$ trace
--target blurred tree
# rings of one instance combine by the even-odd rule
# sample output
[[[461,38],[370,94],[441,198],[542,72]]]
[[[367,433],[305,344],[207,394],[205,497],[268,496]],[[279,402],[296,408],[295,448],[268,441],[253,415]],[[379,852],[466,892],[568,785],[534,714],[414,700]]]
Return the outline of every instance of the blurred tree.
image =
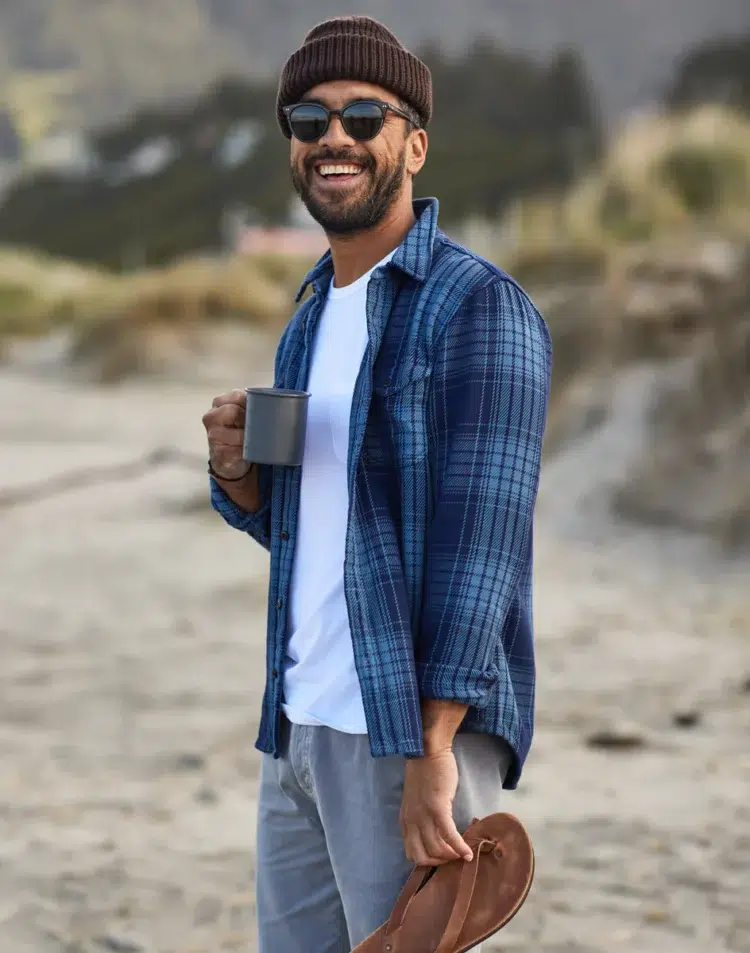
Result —
[[[433,50],[424,54],[433,74],[436,114],[430,130],[431,146],[428,162],[416,185],[420,194],[439,194],[447,219],[457,222],[470,215],[496,217],[513,197],[530,191],[564,186],[574,179],[599,153],[601,142],[600,124],[595,99],[581,59],[574,51],[563,51],[547,66],[521,55],[504,51],[489,41],[478,41],[465,58],[451,61]]]
[[[7,110],[0,108],[0,161],[5,160],[17,161],[21,156],[22,152],[22,141],[17,131],[11,114]]]
[[[688,107],[699,104],[716,103],[727,105],[750,114],[750,33],[746,36],[718,39],[700,45],[687,52],[679,64],[674,77],[666,93],[667,104],[674,108]]]

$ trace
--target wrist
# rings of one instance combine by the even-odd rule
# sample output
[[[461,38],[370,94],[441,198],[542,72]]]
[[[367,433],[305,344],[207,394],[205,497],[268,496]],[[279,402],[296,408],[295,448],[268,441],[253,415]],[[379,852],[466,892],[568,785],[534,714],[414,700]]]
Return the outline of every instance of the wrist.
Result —
[[[452,750],[455,735],[446,733],[437,733],[432,732],[424,734],[423,739],[424,757],[435,757]]]
[[[423,734],[423,746],[426,757],[435,756],[452,750],[454,739],[464,719],[469,706],[457,702],[425,699],[422,706]]]
[[[239,508],[249,514],[255,513],[260,510],[262,502],[258,484],[257,465],[252,463],[249,469],[241,478],[224,479],[210,467],[209,472],[222,492]]]

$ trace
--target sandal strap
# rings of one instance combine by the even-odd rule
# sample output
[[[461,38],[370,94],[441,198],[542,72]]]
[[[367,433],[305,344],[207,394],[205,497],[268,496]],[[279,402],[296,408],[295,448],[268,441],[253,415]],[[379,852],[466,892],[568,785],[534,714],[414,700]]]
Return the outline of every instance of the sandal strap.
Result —
[[[471,862],[464,862],[454,905],[443,935],[435,953],[452,953],[463,928],[470,908],[479,868],[480,855],[496,849],[497,845],[495,841],[483,838],[475,841],[471,839],[466,841],[472,847],[474,856]],[[417,866],[413,871],[403,888],[384,931],[383,940],[390,939],[401,927],[410,906],[418,892],[423,888],[434,872],[441,868]]]
[[[471,862],[465,862],[460,876],[459,885],[451,915],[443,935],[435,953],[453,953],[469,912],[478,874],[481,853],[486,853],[495,849],[497,845],[494,841],[482,839],[477,845],[472,845],[474,855]]]
[[[427,882],[436,868],[432,867],[416,866],[412,872],[401,892],[386,927],[384,937],[391,937],[402,925],[408,909],[417,893]]]

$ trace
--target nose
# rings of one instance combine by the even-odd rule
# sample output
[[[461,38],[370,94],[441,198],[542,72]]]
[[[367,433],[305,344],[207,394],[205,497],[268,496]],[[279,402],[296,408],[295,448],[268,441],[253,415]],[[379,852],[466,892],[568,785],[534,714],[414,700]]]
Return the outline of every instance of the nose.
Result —
[[[336,115],[331,115],[328,127],[326,131],[318,143],[332,149],[355,145],[356,141],[349,136],[345,130],[340,116]]]

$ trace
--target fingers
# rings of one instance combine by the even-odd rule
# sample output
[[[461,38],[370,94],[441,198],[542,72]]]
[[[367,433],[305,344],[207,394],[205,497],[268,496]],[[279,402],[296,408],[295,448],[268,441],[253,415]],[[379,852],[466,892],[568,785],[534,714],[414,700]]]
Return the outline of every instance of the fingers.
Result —
[[[247,395],[245,391],[237,389],[214,398],[212,405],[215,408],[233,404],[245,408],[247,400]]]
[[[451,819],[448,825],[444,820],[441,827],[428,815],[418,823],[402,824],[402,834],[408,859],[418,865],[438,866],[462,858],[469,861],[472,857],[472,852],[460,836]]]
[[[439,819],[438,831],[442,841],[456,856],[468,861],[472,860],[473,854],[471,849],[460,834],[451,815],[447,815]]]
[[[427,820],[422,826],[420,831],[422,842],[428,854],[432,857],[440,858],[446,861],[450,861],[458,859],[460,855],[443,837],[434,822]]]
[[[220,423],[225,426],[231,426],[244,427],[245,415],[245,407],[234,403],[228,403],[213,408],[204,415],[204,423]]]
[[[246,392],[236,390],[214,398],[211,409],[202,417],[208,440],[209,458],[216,474],[219,478],[234,479],[251,472],[243,458],[243,451],[246,408]]]
[[[245,406],[229,401],[214,407],[205,414],[202,419],[204,427],[209,434],[214,430],[231,428],[240,433],[244,430],[245,422]]]
[[[244,442],[244,430],[235,427],[211,426],[207,431],[209,443],[212,448],[226,447],[241,448]]]
[[[449,861],[443,858],[431,855],[425,846],[419,828],[413,828],[408,831],[404,840],[406,856],[413,864],[420,866],[425,866],[429,867],[442,865]]]

